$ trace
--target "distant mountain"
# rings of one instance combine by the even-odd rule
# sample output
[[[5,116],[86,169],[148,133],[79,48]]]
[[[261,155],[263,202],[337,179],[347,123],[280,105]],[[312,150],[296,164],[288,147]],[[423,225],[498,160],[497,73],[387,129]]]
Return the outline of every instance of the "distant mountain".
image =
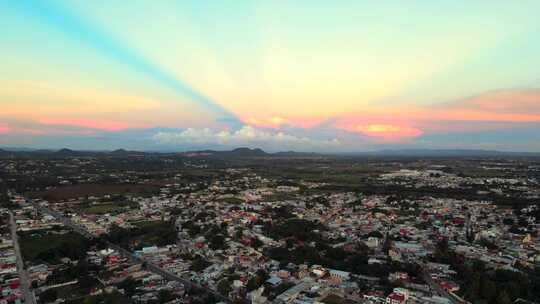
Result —
[[[77,156],[82,154],[83,153],[79,151],[75,151],[67,148],[64,148],[54,152],[53,154],[59,156]]]
[[[252,149],[246,147],[242,147],[238,148],[228,151],[205,150],[197,151],[193,151],[181,153],[182,155],[191,157],[195,156],[218,157],[259,157],[266,156],[270,155],[261,149],[257,148]]]
[[[232,156],[245,157],[263,156],[267,156],[269,154],[267,153],[261,149],[257,148],[252,149],[244,147],[240,147],[242,148],[237,148],[231,151],[224,151],[221,153],[227,154]]]
[[[112,154],[126,154],[130,152],[124,149],[118,149],[110,152],[108,153]]]
[[[382,150],[357,153],[350,153],[353,155],[362,155],[387,156],[429,157],[502,157],[506,156],[511,157],[511,156],[518,157],[540,157],[540,153],[530,152],[511,152],[492,150],[470,149],[397,149],[395,150]]]
[[[192,151],[179,153],[171,152],[154,152],[132,151],[123,149],[119,149],[111,151],[81,151],[64,148],[58,150],[18,148],[10,148],[2,147],[0,150],[0,156],[4,157],[13,155],[27,157],[71,157],[94,156],[107,156],[107,155],[119,157],[126,156],[138,156],[156,154],[175,154],[188,157],[219,157],[226,158],[231,157],[235,158],[270,157],[287,157],[292,158],[332,156],[359,156],[382,157],[536,157],[540,157],[540,153],[536,152],[511,152],[492,150],[468,149],[409,149],[381,150],[375,151],[325,154],[319,153],[287,151],[272,153],[266,152],[259,148],[253,148],[242,147],[227,151],[207,150]]]
[[[286,157],[316,157],[324,155],[322,154],[311,152],[302,152],[288,151],[285,151],[281,152],[277,152],[272,154],[273,156]]]
[[[23,147],[4,147],[0,148],[4,151],[9,152],[29,152],[36,151],[36,149],[29,148]]]

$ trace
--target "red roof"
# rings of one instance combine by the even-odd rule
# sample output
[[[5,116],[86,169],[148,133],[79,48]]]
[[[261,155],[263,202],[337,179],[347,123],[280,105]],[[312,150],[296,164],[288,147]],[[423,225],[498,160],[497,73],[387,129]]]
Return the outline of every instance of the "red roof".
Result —
[[[394,301],[404,302],[405,300],[405,295],[400,293],[396,293],[394,292],[389,295],[388,294],[388,299],[389,298]]]

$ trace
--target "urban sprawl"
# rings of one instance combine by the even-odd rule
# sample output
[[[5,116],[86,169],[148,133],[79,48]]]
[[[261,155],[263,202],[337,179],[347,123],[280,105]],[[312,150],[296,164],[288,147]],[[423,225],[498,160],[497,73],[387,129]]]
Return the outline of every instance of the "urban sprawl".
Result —
[[[540,298],[540,159],[492,157],[361,157],[287,153],[267,154],[259,150],[242,149],[226,152],[203,152],[159,154],[118,151],[107,153],[78,152],[65,149],[55,152],[1,152],[0,160],[0,303],[294,303],[298,304],[335,303],[434,303],[537,303]]]

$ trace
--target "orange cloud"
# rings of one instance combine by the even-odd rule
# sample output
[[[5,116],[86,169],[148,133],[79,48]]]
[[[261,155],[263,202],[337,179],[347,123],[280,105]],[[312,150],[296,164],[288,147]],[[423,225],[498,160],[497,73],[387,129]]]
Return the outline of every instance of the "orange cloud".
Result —
[[[271,128],[279,128],[282,124],[286,122],[286,121],[283,117],[277,116],[271,116],[273,117],[263,118],[248,117],[245,121],[247,124],[256,126],[260,127]]]
[[[397,122],[395,123],[375,123],[355,122],[337,121],[335,125],[337,128],[351,132],[359,133],[377,140],[388,141],[401,141],[411,139],[419,136],[423,134],[422,130],[412,126]]]
[[[422,131],[416,128],[408,126],[404,126],[385,124],[371,124],[367,125],[360,125],[356,126],[357,130],[362,133],[369,136],[380,137],[386,139],[395,140],[399,140],[407,138],[413,138],[422,135]]]
[[[288,125],[293,127],[306,128],[311,128],[315,126],[328,119],[327,117],[315,116],[317,117],[286,117],[280,116],[258,117],[254,117],[252,116],[247,118],[242,119],[246,124],[262,128],[278,128],[284,125]]]

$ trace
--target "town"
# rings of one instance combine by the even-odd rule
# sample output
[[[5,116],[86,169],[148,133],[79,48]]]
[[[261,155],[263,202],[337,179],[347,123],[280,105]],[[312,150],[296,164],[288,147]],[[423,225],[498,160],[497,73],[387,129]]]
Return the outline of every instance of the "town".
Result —
[[[4,152],[0,154],[0,227],[1,303],[328,303],[434,303],[538,303],[540,296],[540,159],[532,157],[382,157],[332,156],[299,153],[267,154],[259,150],[241,149],[227,152],[149,153],[124,151],[104,152],[79,152],[65,149],[54,152]]]

